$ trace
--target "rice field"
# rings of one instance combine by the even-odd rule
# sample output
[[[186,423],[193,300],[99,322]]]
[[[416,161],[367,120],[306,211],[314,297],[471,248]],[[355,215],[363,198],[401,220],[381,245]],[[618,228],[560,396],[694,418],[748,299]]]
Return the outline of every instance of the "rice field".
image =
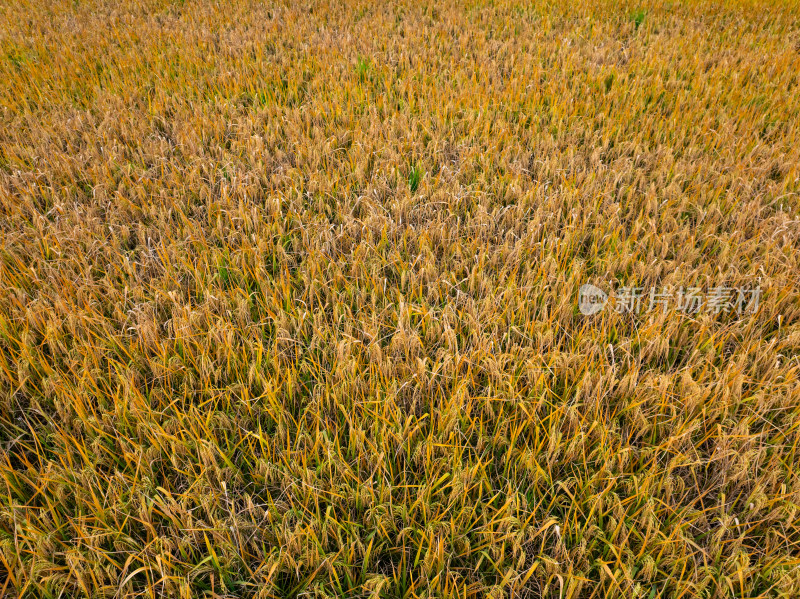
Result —
[[[797,599],[800,590],[800,3],[774,0],[599,2],[494,0],[424,1],[0,0],[0,598],[318,598]],[[598,302],[585,310],[583,288]]]

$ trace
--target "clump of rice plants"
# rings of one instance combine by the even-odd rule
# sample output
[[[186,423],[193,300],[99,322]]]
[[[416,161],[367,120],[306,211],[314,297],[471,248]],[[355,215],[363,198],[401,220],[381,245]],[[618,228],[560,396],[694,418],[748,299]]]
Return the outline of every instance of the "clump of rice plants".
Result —
[[[638,30],[640,26],[644,23],[647,12],[643,9],[639,9],[631,13],[631,18],[634,24],[635,29]]]
[[[367,79],[370,68],[370,64],[368,60],[360,56],[357,61],[356,70],[360,83],[364,83]]]
[[[419,167],[412,165],[409,170],[408,178],[408,182],[411,193],[415,193],[419,187],[423,174]]]

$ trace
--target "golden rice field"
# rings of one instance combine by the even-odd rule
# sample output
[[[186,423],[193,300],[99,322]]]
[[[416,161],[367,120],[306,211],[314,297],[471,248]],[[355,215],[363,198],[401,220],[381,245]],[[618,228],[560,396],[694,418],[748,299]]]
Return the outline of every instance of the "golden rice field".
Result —
[[[652,1],[291,2],[243,0],[2,0],[0,18],[0,596],[14,598],[317,598],[798,599],[800,591],[800,3],[792,0]],[[587,315],[579,289],[587,282],[610,296]],[[760,292],[744,310],[718,289]],[[685,310],[690,288],[705,299],[701,310]],[[630,288],[642,290],[635,306],[624,299]]]

